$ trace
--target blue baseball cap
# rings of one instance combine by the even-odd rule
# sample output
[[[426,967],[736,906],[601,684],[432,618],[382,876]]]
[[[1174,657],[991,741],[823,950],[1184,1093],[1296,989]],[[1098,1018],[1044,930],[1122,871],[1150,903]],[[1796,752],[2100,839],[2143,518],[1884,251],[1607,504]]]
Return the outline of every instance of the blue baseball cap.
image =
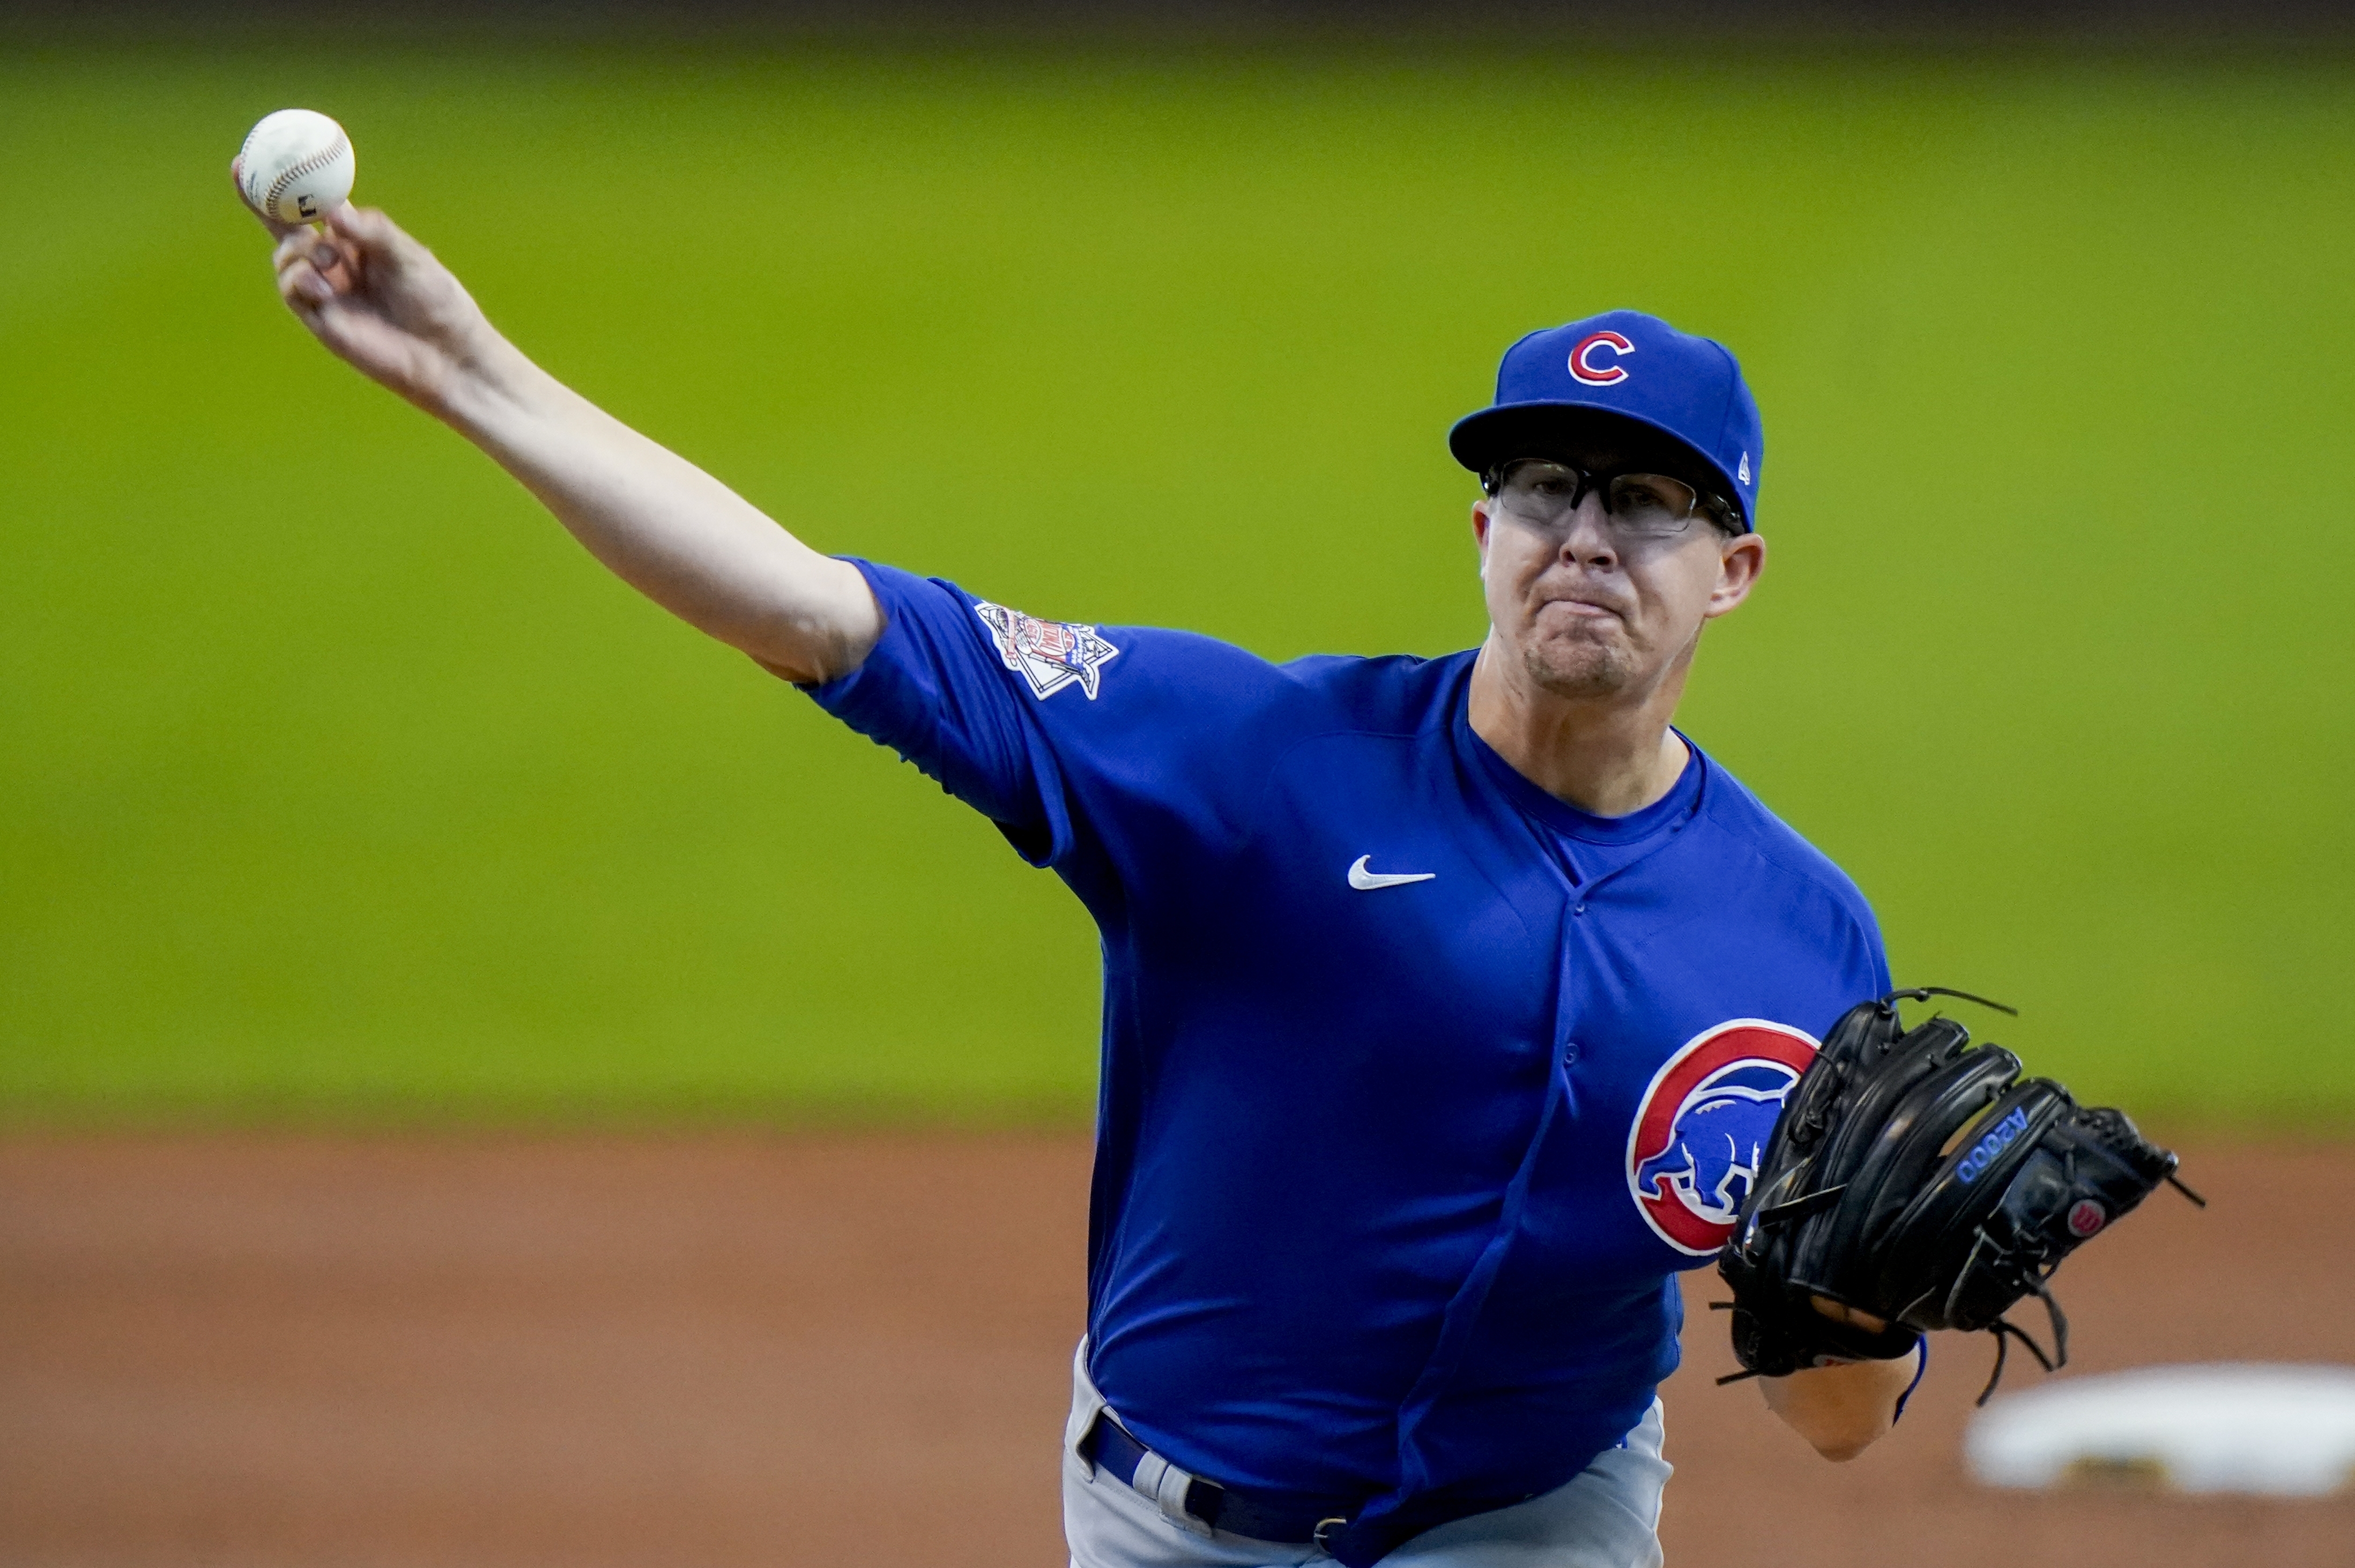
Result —
[[[1542,454],[1550,439],[1591,423],[1592,413],[1617,416],[1672,438],[1696,454],[1722,480],[1722,497],[1736,507],[1744,531],[1753,529],[1756,487],[1763,463],[1763,431],[1759,411],[1732,353],[1713,340],[1680,332],[1655,315],[1617,309],[1525,336],[1508,349],[1499,367],[1495,403],[1458,421],[1448,434],[1450,450],[1459,463],[1478,475],[1516,457]]]

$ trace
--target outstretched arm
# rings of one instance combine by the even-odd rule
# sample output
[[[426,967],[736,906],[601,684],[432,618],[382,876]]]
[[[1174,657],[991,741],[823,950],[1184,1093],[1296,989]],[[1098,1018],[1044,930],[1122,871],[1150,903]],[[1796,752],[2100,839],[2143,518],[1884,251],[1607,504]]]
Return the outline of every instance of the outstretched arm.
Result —
[[[599,410],[539,368],[496,332],[453,273],[380,211],[343,207],[331,212],[325,232],[264,222],[280,239],[274,258],[279,289],[289,308],[332,352],[468,438],[519,481],[605,566],[666,609],[789,679],[817,682],[856,669],[882,632],[882,616],[858,571],[807,547],[713,477]]]

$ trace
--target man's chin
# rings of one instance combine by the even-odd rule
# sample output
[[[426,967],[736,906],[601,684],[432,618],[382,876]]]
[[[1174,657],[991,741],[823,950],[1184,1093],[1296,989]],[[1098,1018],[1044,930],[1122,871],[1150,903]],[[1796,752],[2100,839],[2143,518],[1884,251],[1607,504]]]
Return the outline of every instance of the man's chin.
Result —
[[[1568,699],[1608,698],[1627,689],[1634,676],[1630,662],[1623,651],[1586,640],[1551,639],[1528,649],[1523,666],[1533,683],[1552,695]]]

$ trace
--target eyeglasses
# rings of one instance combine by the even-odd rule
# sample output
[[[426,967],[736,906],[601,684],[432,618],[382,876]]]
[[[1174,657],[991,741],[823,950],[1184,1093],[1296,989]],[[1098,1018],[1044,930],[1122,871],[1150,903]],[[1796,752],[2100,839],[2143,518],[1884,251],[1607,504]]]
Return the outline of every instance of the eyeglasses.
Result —
[[[1637,539],[1666,539],[1683,534],[1696,516],[1705,517],[1730,533],[1743,531],[1728,502],[1670,476],[1646,472],[1590,471],[1565,462],[1547,459],[1520,459],[1492,468],[1483,478],[1483,488],[1516,517],[1542,528],[1563,527],[1589,492],[1601,494],[1607,515],[1619,531]]]

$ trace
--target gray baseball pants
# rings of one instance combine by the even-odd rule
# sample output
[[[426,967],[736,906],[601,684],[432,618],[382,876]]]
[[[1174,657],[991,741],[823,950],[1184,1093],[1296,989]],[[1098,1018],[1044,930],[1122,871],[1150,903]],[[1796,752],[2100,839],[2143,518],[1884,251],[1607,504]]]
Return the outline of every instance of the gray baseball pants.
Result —
[[[1568,1484],[1522,1503],[1453,1521],[1418,1536],[1385,1559],[1380,1568],[1661,1568],[1663,1557],[1657,1533],[1663,1489],[1673,1467],[1662,1458],[1663,1411],[1657,1399],[1621,1446],[1606,1450]],[[1109,1472],[1099,1473],[1078,1455],[1077,1445],[1106,1403],[1086,1375],[1084,1344],[1074,1364],[1074,1397],[1064,1439],[1062,1467],[1063,1512],[1071,1568],[1284,1568],[1333,1562],[1320,1547],[1262,1541],[1210,1530],[1180,1510],[1168,1509]]]

